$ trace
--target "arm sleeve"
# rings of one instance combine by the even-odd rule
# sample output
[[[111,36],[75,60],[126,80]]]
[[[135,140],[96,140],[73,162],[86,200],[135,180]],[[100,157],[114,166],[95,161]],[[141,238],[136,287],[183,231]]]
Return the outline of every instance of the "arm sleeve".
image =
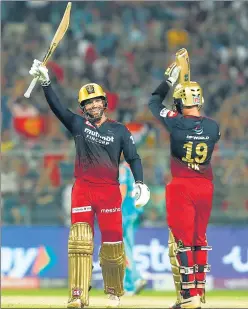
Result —
[[[141,160],[137,152],[136,146],[133,138],[131,134],[125,126],[125,129],[123,143],[123,153],[126,161],[130,166],[135,181],[139,181],[143,182],[143,168],[141,162]]]
[[[175,122],[176,122],[178,117],[180,117],[181,116],[177,113],[179,112],[174,112],[166,108],[162,103],[163,101],[166,97],[170,89],[165,79],[156,89],[152,94],[148,103],[149,108],[154,116],[162,123],[169,132],[171,132]]]
[[[71,133],[73,130],[73,126],[75,118],[77,115],[73,113],[68,109],[63,106],[59,100],[59,99],[53,90],[51,86],[51,85],[47,86],[42,86],[47,101],[51,109],[56,116],[64,125]]]

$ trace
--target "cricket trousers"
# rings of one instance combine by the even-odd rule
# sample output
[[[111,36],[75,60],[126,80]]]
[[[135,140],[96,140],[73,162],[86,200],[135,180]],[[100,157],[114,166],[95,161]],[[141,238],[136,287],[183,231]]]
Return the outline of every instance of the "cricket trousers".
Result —
[[[94,232],[94,221],[96,216],[101,234],[102,242],[118,242],[123,240],[122,223],[122,214],[121,209],[122,199],[119,187],[119,185],[101,184],[95,184],[76,179],[72,191],[71,216],[71,223],[85,222],[89,224]]]
[[[207,246],[206,231],[211,213],[214,187],[212,181],[204,178],[173,178],[171,182],[166,186],[166,206],[168,227],[173,235],[175,240],[177,251],[176,257],[180,268],[182,294],[187,291],[189,295],[193,296],[198,294],[202,295],[204,293],[206,272],[210,271],[210,265],[207,264],[208,251],[212,248]]]

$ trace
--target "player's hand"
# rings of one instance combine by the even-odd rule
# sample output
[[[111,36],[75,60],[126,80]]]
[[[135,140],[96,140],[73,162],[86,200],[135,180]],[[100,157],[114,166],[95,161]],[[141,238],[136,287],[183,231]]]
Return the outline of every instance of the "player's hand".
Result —
[[[150,191],[148,187],[144,184],[140,182],[137,182],[136,184],[135,182],[133,194],[135,198],[135,206],[138,208],[145,206],[148,202],[150,198]]]
[[[29,72],[34,78],[39,77],[38,81],[42,84],[48,84],[50,83],[50,79],[48,73],[48,69],[44,66],[43,66],[41,61],[35,59],[31,68]]]
[[[171,87],[175,86],[174,85],[177,81],[179,77],[180,71],[180,66],[179,68],[175,62],[174,62],[166,69],[165,74],[166,78],[167,76],[167,84]]]

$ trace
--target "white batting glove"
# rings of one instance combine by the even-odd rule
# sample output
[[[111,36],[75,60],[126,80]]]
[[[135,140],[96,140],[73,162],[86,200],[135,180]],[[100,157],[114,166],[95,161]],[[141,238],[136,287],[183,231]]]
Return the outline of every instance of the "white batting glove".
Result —
[[[137,183],[134,184],[134,187],[133,194],[135,198],[135,206],[138,208],[140,208],[146,205],[148,202],[150,198],[150,191],[148,187],[145,184],[137,182]]]
[[[31,68],[29,72],[34,78],[39,77],[38,81],[43,85],[49,85],[50,83],[50,79],[48,73],[48,69],[44,66],[43,66],[41,61],[35,59]]]
[[[174,62],[166,69],[165,74],[168,78],[167,79],[167,84],[171,87],[175,86],[174,85],[177,81],[179,77],[180,71],[181,70],[180,67],[179,68],[175,62]]]

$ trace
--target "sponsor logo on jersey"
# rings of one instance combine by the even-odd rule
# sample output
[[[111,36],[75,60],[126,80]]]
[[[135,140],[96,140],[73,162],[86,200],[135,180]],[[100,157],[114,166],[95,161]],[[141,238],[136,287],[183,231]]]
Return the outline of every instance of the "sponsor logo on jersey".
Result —
[[[199,136],[187,135],[186,137],[187,139],[200,140],[209,140],[209,136]]]
[[[160,116],[165,118],[170,111],[171,110],[166,109],[168,108],[163,108],[160,112]]]
[[[86,134],[86,139],[97,143],[105,145],[109,145],[111,141],[113,144],[114,140],[114,136],[104,136],[100,135],[97,131],[92,131],[91,129],[87,128],[85,128],[84,131],[87,135]]]

